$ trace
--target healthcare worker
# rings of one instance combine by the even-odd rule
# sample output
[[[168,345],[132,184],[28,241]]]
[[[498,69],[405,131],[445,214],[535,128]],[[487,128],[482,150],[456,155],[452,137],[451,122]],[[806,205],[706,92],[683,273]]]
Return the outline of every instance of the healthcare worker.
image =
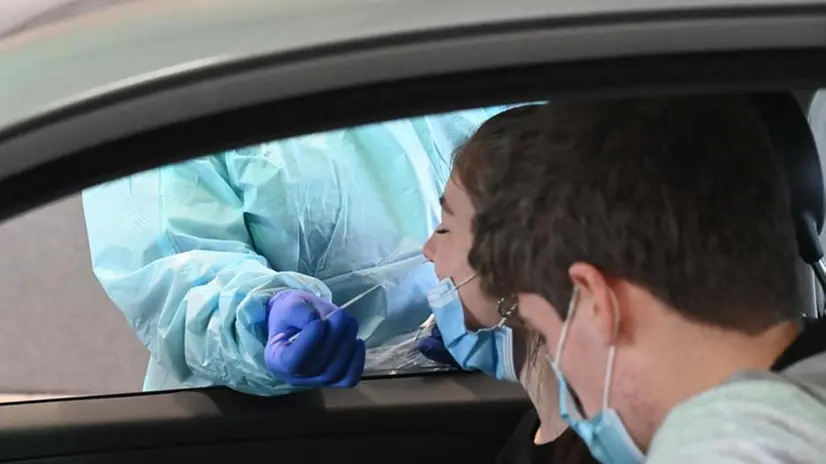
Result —
[[[220,385],[256,395],[284,394],[299,387],[352,386],[361,379],[366,349],[377,346],[397,335],[414,330],[430,315],[425,292],[437,283],[430,267],[415,265],[421,246],[439,222],[439,196],[448,178],[452,153],[483,121],[501,109],[489,108],[401,120],[309,135],[240,149],[156,169],[97,186],[82,193],[94,274],[151,353],[143,390],[169,389]],[[345,310],[336,310],[338,306],[380,282],[383,286]]]
[[[546,107],[532,125],[510,140],[511,162],[500,173],[498,194],[477,209],[470,263],[487,294],[516,295],[518,317],[543,336],[557,380],[561,417],[579,434],[595,458],[604,463],[826,463],[826,321],[820,321],[800,332],[796,272],[797,248],[786,173],[766,134],[764,124],[747,97],[732,95],[687,96],[556,103]]]
[[[479,280],[468,262],[468,256],[473,244],[473,219],[477,210],[499,194],[498,175],[506,169],[510,156],[508,139],[519,134],[540,109],[542,105],[526,105],[503,111],[484,123],[464,147],[457,152],[450,177],[441,200],[441,222],[423,248],[424,255],[434,263],[435,271],[441,283],[429,292],[436,323],[430,335],[421,339],[418,345],[420,351],[428,358],[468,370],[479,370],[502,381],[521,382],[534,406],[525,416],[496,460],[497,464],[565,462],[571,464],[589,464],[594,462],[583,442],[559,417],[555,376],[545,359],[545,348],[531,343],[531,334],[516,317],[514,299],[491,297],[481,289]]]

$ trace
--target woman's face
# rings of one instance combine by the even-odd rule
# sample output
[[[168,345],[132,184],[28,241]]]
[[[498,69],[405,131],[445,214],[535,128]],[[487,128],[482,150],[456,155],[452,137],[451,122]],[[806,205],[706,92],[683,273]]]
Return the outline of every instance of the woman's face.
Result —
[[[501,319],[496,308],[496,301],[484,295],[480,288],[478,280],[468,262],[468,255],[473,244],[472,221],[475,211],[469,196],[456,177],[451,175],[441,200],[441,223],[425,244],[423,251],[426,258],[434,263],[438,279],[452,278],[457,287],[471,277],[472,279],[459,289],[459,295],[463,304],[466,327],[471,330],[495,326]]]

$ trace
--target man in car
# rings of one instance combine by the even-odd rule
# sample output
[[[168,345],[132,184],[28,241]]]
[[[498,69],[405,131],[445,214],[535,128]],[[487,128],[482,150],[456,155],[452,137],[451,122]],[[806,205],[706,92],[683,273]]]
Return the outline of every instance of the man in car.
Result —
[[[550,104],[510,142],[511,159],[498,180],[498,194],[478,207],[469,261],[487,294],[517,297],[519,318],[543,336],[560,386],[560,414],[601,462],[612,463],[653,463],[782,462],[825,462],[826,451],[826,356],[811,343],[813,329],[823,337],[822,323],[800,334],[795,275],[796,247],[787,182],[759,118],[747,98],[735,96],[691,96]]]

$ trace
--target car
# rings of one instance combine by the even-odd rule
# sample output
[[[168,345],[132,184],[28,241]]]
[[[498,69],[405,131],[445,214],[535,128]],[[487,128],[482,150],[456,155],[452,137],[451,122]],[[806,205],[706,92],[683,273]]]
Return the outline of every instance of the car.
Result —
[[[333,0],[220,2],[205,0],[133,0],[6,36],[0,46],[0,221],[88,187],[156,166],[263,141],[377,121],[458,109],[527,101],[667,93],[771,90],[784,92],[805,109],[826,79],[826,1],[695,0],[615,2],[574,0],[497,2],[474,0]],[[522,389],[475,373],[449,372],[368,377],[353,389],[325,389],[271,398],[252,397],[221,388],[65,398],[0,405],[0,462],[86,463],[105,462],[218,462],[257,459],[297,459],[303,462],[491,462],[530,404]],[[822,296],[814,283],[825,276],[817,239],[823,224],[823,189],[819,158],[815,151],[800,165],[789,164],[795,182],[805,173],[817,173],[796,201],[798,224],[816,244],[801,263],[802,306],[810,317],[821,316]],[[785,121],[791,109],[768,102],[768,113]]]

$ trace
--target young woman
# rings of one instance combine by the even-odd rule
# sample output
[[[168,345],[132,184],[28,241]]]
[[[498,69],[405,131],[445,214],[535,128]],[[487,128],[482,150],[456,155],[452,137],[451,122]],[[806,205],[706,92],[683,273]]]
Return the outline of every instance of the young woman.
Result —
[[[489,200],[500,187],[497,177],[508,161],[509,138],[520,133],[512,130],[534,115],[541,105],[528,105],[510,109],[487,120],[457,153],[449,180],[441,200],[442,221],[425,245],[423,254],[434,263],[440,285],[429,294],[437,325],[433,334],[419,345],[426,356],[443,361],[448,350],[455,363],[465,369],[478,369],[501,380],[519,382],[524,386],[534,406],[520,423],[511,439],[497,459],[497,463],[584,463],[595,462],[577,435],[566,428],[559,415],[557,381],[546,359],[545,348],[528,349],[541,344],[531,342],[533,335],[515,315],[515,300],[505,295],[494,296],[485,294],[468,262],[468,255],[473,243],[473,221],[477,208]]]

